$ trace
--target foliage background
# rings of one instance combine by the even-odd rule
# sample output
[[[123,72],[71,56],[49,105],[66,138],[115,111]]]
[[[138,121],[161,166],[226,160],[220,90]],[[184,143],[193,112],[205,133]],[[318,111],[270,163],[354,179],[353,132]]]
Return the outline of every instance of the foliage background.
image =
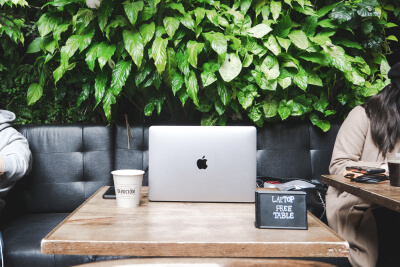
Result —
[[[185,1],[151,0],[138,1],[88,0],[57,0],[52,2],[42,1],[0,0],[0,105],[17,113],[20,123],[56,123],[102,121],[123,121],[126,113],[131,120],[138,122],[161,120],[182,121],[197,121],[204,125],[222,125],[238,120],[261,126],[266,122],[285,120],[308,120],[325,131],[329,130],[331,121],[343,118],[351,108],[362,103],[388,84],[387,73],[391,65],[397,61],[396,57],[398,36],[399,1],[354,0],[348,1],[266,0],[217,1],[209,0]]]

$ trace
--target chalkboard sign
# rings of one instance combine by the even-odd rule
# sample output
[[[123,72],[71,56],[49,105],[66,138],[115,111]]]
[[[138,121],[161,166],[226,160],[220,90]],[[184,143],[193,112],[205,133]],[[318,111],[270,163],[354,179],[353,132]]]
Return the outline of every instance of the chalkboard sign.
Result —
[[[306,193],[299,191],[256,191],[256,220],[255,225],[259,228],[271,228],[294,229],[308,229],[307,222],[306,199]]]

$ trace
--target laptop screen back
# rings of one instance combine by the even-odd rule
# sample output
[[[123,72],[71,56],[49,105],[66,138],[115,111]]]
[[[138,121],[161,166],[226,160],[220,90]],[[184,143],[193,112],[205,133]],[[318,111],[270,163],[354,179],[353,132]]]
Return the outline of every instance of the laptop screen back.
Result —
[[[254,202],[256,185],[256,128],[249,126],[151,126],[149,132],[149,199],[153,201],[183,201],[206,202]]]

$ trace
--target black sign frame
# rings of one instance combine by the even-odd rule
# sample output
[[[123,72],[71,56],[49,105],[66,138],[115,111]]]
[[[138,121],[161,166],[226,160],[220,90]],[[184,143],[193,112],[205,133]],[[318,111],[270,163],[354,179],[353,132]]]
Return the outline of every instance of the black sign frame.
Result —
[[[306,193],[301,191],[256,191],[255,201],[256,213],[255,227],[263,229],[285,229],[308,230],[306,202]]]

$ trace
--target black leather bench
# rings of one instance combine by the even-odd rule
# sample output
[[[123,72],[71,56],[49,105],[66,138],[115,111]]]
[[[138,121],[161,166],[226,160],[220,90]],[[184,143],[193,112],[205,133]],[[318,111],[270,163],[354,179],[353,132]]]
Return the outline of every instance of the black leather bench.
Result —
[[[1,230],[4,240],[4,254],[5,266],[67,266],[112,259],[116,257],[88,255],[77,256],[67,255],[47,255],[41,254],[40,244],[42,239],[71,212],[102,186],[112,184],[111,171],[115,169],[133,168],[146,170],[148,166],[148,127],[143,125],[131,126],[132,137],[128,138],[126,125],[84,124],[74,124],[70,125],[19,125],[15,127],[28,138],[33,157],[33,168],[30,174],[20,180],[7,197],[7,204],[1,215]],[[329,132],[325,133],[306,122],[290,123],[283,122],[264,126],[262,129],[257,129],[258,134],[257,145],[257,175],[288,178],[315,179],[319,180],[320,174],[327,174],[332,151],[339,124],[334,124]],[[148,185],[147,173],[142,184]]]

